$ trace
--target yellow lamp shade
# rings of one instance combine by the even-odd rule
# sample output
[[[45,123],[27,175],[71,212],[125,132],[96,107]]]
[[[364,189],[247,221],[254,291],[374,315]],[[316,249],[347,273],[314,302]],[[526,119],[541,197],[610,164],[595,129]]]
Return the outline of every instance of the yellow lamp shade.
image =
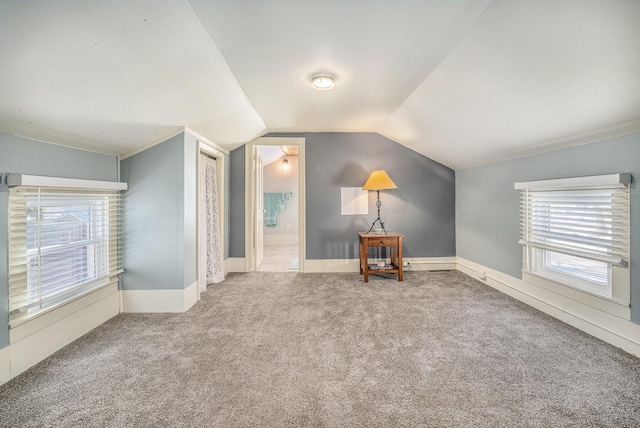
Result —
[[[385,170],[374,170],[370,175],[362,189],[365,190],[376,190],[393,189],[398,188],[386,172]]]

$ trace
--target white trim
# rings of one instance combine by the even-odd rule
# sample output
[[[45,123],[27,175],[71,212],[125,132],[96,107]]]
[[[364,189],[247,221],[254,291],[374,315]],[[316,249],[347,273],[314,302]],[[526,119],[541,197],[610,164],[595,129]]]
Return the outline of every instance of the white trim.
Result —
[[[12,323],[9,332],[10,343],[16,342],[86,307],[115,293],[118,293],[118,280],[116,278],[108,284],[99,288],[90,291],[80,296],[75,297],[59,305],[36,314],[31,317]]]
[[[531,189],[531,190],[554,189],[563,189],[581,187],[596,187],[601,186],[605,187],[610,186],[627,185],[631,183],[631,173],[618,173],[595,176],[577,177],[523,182],[518,182],[514,184],[514,189],[519,190]]]
[[[208,150],[204,150],[217,156],[230,155],[230,152],[200,134],[199,134],[187,127],[184,127],[183,129],[185,133],[189,134],[196,138],[199,142],[203,143],[208,146]]]
[[[11,374],[10,367],[11,369],[10,358],[10,346],[8,346],[0,349],[0,385],[4,384],[11,379]]]
[[[227,272],[242,272],[242,273],[246,272],[246,262],[245,258],[229,258],[225,261],[227,265]]]
[[[292,235],[270,235],[264,234],[264,245],[297,245],[299,240],[298,238],[298,234]]]
[[[184,297],[183,312],[187,311],[194,305],[199,301],[200,296],[199,285],[198,281],[196,281],[184,290]]]
[[[522,279],[525,283],[529,283],[572,300],[578,301],[584,304],[628,320],[630,319],[630,307],[629,302],[620,301],[593,293],[582,289],[573,287],[526,271],[522,271]]]
[[[198,290],[198,282],[196,281],[185,289],[147,290],[121,290],[122,308],[122,313],[181,313],[186,311],[197,302]]]
[[[321,273],[354,272],[359,272],[359,259],[307,259],[305,262],[306,272]],[[433,257],[411,258],[403,258],[403,263],[410,262],[411,268],[405,267],[405,271],[422,271],[445,270],[455,270],[457,267],[457,260],[455,256],[449,257]],[[378,259],[370,258],[370,261]]]
[[[152,147],[183,133],[188,133],[197,138],[203,140],[207,144],[228,155],[230,154],[227,150],[214,143],[187,127],[179,127],[158,138],[154,139],[149,142],[127,152],[118,155],[119,162],[127,158],[144,151]]]
[[[13,378],[79,338],[110,319],[119,314],[119,305],[118,292],[116,291],[107,296],[63,317],[52,323],[12,343],[7,347],[0,350],[0,382],[7,382],[7,361],[8,359],[9,378]]]
[[[455,270],[457,267],[457,260],[455,256],[448,257],[433,257],[411,258],[403,257],[403,263],[410,263],[411,267],[410,271],[423,271],[446,270]]]
[[[327,273],[350,272],[359,272],[359,259],[307,259],[305,262],[305,273]]]
[[[457,269],[462,272],[512,297],[612,345],[620,348],[636,356],[640,356],[640,325],[634,324],[628,320],[581,302],[572,299],[541,287],[465,259],[457,256]]]
[[[7,187],[22,186],[35,186],[40,187],[76,189],[76,188],[87,189],[103,190],[120,191],[127,190],[127,183],[106,181],[91,180],[67,178],[42,176],[9,173],[7,177]]]
[[[253,147],[259,145],[271,145],[275,146],[286,145],[298,145],[298,206],[299,268],[298,273],[306,272],[306,220],[305,149],[305,137],[262,137],[245,144],[245,263],[244,272],[249,272],[253,271],[252,263],[254,258],[253,251],[253,242],[252,240],[254,231],[253,218],[253,211],[255,202],[254,193],[253,164],[252,159]]]

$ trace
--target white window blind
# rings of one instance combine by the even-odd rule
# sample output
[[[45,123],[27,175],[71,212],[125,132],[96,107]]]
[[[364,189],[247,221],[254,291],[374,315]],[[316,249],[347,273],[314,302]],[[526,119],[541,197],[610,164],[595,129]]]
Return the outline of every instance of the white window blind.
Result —
[[[9,286],[9,310],[12,318],[27,316],[88,291],[109,283],[122,271],[120,245],[121,199],[118,190],[75,189],[19,186],[9,189],[9,246],[8,250]]]
[[[531,247],[603,262],[616,266],[627,266],[629,258],[629,238],[630,234],[629,191],[627,185],[630,181],[628,174],[616,174],[607,176],[589,177],[581,179],[552,180],[548,182],[517,183],[515,188],[521,191],[521,234],[520,245]]]

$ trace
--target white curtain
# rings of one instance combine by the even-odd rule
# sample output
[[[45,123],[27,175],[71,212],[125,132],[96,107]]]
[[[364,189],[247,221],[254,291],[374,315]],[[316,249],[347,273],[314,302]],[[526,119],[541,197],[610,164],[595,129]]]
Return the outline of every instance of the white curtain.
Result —
[[[204,155],[200,155],[200,164],[201,201],[202,207],[201,214],[204,220],[202,235],[207,235],[199,238],[204,241],[206,260],[206,281],[200,283],[200,291],[205,293],[207,284],[217,283],[224,280],[223,263],[223,252],[221,246],[220,232],[221,233],[219,214],[219,206],[217,190],[217,173],[216,160]]]

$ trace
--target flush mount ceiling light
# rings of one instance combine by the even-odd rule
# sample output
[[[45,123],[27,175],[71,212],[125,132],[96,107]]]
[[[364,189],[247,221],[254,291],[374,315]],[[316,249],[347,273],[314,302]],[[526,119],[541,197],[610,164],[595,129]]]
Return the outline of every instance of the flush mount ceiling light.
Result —
[[[332,89],[335,85],[335,81],[334,77],[329,75],[320,74],[313,77],[311,81],[311,85],[314,89],[323,91]]]

